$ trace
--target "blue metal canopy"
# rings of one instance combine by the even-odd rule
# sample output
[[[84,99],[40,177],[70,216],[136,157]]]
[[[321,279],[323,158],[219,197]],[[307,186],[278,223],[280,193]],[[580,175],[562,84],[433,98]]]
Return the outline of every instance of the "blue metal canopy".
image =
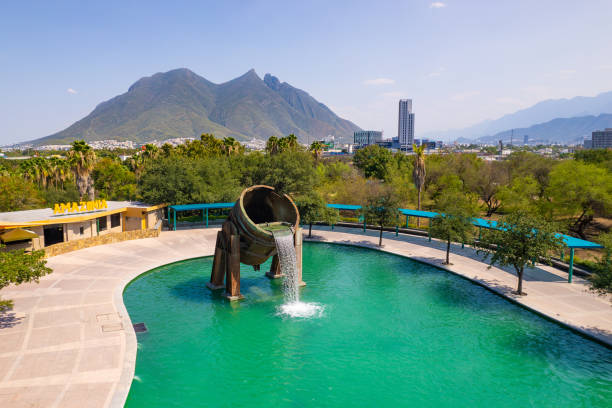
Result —
[[[207,203],[195,204],[175,205],[169,206],[169,218],[172,211],[174,224],[172,229],[176,230],[176,211],[202,210],[203,214],[203,219],[208,227],[208,209],[225,209],[234,207],[235,202],[229,203]],[[590,249],[603,248],[602,245],[592,242],[562,234],[557,234],[564,242],[570,250],[569,277],[568,281],[571,282],[573,269],[574,248]],[[440,213],[434,212],[399,208],[399,212],[406,216],[406,226],[408,226],[408,217],[435,218]],[[480,218],[473,218],[472,223],[477,227],[491,229],[499,229],[498,222],[493,220],[488,220]],[[362,205],[332,204],[325,204],[330,208],[334,208],[340,210],[356,211],[361,209]],[[366,223],[364,218],[363,223],[364,232],[366,229]]]
[[[362,208],[362,206],[358,205],[335,204],[327,204],[327,207],[332,208],[334,208],[340,210],[358,210]]]
[[[233,202],[229,203],[211,203],[191,204],[177,205],[173,205],[168,207],[175,211],[201,210],[206,209],[232,208],[236,203]]]

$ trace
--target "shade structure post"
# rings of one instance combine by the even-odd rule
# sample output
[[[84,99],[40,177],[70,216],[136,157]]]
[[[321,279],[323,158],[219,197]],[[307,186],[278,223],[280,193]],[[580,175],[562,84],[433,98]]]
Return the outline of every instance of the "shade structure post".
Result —
[[[210,226],[209,225],[209,219],[208,208],[206,208],[206,227]]]
[[[363,231],[366,232],[366,228],[367,226],[365,217],[364,216],[363,227]]]
[[[399,234],[399,228],[400,227],[396,226],[395,233],[396,236],[400,235]]]
[[[574,254],[574,248],[571,248],[570,251],[569,272],[568,270],[568,283],[572,283],[573,273]]]
[[[173,230],[176,231],[176,210],[173,210]]]
[[[409,228],[409,217],[410,216],[406,215],[406,228]]]
[[[227,251],[226,266],[226,290],[225,297],[231,301],[243,299],[243,297],[240,292],[240,236],[232,234],[229,238],[229,251]]]
[[[429,221],[428,223],[428,241],[431,242],[431,231],[430,226],[431,228],[431,224]]]
[[[225,253],[226,252],[224,236],[222,231],[218,231],[212,270],[210,281],[207,283],[207,287],[212,290],[216,290],[224,288],[224,280],[226,268],[227,256]]]

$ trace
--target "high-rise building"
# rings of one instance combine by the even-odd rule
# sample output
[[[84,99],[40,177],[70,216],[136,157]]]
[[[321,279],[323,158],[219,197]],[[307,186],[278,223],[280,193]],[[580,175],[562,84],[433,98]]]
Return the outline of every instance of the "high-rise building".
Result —
[[[592,149],[608,148],[612,148],[612,128],[607,128],[602,131],[592,131]]]
[[[401,149],[411,148],[414,140],[414,126],[415,116],[412,112],[412,99],[401,99],[399,102],[398,129],[398,135],[400,147]]]
[[[359,148],[374,144],[382,141],[382,131],[375,131],[368,130],[364,131],[358,131],[354,132],[354,144],[356,148]]]
[[[523,144],[526,145],[529,143],[529,137],[528,135],[524,135],[524,137]]]

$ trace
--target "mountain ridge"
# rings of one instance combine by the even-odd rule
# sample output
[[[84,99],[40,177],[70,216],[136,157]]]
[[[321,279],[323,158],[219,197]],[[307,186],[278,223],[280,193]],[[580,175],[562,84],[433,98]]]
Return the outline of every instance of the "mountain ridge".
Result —
[[[550,99],[539,102],[527,108],[493,119],[486,120],[465,128],[434,132],[425,132],[422,137],[424,138],[452,140],[462,139],[477,140],[488,136],[492,137],[498,133],[511,129],[526,128],[557,119],[591,116],[612,113],[612,91],[596,94],[594,97],[578,96],[570,98]]]
[[[557,142],[559,143],[574,144],[581,143],[586,138],[590,138],[593,131],[612,127],[612,114],[601,114],[599,115],[590,115],[568,118],[557,118],[525,128],[517,128],[504,130],[493,135],[481,137],[473,141],[481,143],[497,143],[500,139],[506,143],[511,140],[512,133],[514,133],[514,144],[522,144],[524,135],[528,135],[531,141],[539,141],[543,143]]]
[[[115,139],[144,142],[182,137],[197,137],[203,133],[212,133],[219,137],[231,136],[239,140],[257,138],[266,139],[272,135],[281,136],[293,133],[303,142],[323,138],[331,134],[342,140],[350,140],[354,131],[360,129],[357,125],[334,114],[331,110],[304,91],[279,80],[267,73],[268,83],[260,78],[253,69],[238,77],[217,85],[186,68],[179,68],[139,79],[130,86],[127,91],[97,105],[92,112],[63,130],[31,142],[36,145],[68,143],[76,139],[83,139],[87,141]],[[279,87],[269,86],[272,82],[278,82]]]

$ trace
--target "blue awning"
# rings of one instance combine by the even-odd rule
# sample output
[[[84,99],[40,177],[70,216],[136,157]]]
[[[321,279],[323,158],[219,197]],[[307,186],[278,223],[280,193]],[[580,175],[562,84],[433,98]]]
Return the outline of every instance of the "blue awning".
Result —
[[[232,208],[236,203],[233,202],[229,203],[206,203],[196,204],[174,205],[168,207],[176,211],[200,210],[209,209],[213,209]]]
[[[220,209],[231,208],[235,205],[234,201],[230,203],[204,203],[196,204],[174,205],[168,207],[175,211],[201,210],[214,209]],[[592,249],[604,247],[600,244],[562,234],[558,234],[569,248],[588,248]],[[439,214],[436,212],[415,210],[411,209],[399,209],[400,213],[409,217],[434,218]],[[472,221],[475,226],[483,228],[496,229],[498,225],[497,221],[478,218],[474,218]],[[335,204],[327,204],[327,207],[342,210],[350,210],[355,211],[359,210],[363,207],[359,205]]]
[[[362,208],[362,206],[358,205],[335,204],[327,204],[327,207],[332,208],[334,208],[340,210],[358,210]]]

